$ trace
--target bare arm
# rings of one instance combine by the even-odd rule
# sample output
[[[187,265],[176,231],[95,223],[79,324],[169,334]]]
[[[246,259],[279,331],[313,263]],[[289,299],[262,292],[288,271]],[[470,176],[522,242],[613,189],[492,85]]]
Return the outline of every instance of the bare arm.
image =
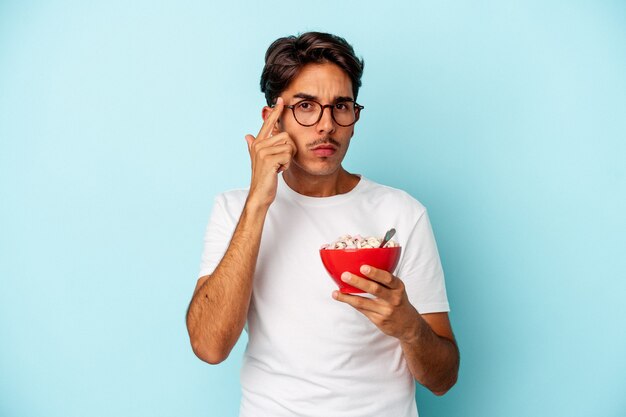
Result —
[[[452,331],[447,313],[437,313],[420,315],[416,310],[413,330],[408,333],[407,338],[400,343],[406,360],[412,374],[416,380],[437,395],[443,395],[456,383],[460,361],[459,352]]]
[[[256,138],[250,135],[246,136],[252,167],[252,178],[247,200],[228,247],[222,259],[210,276],[204,276],[199,279],[187,312],[186,322],[192,348],[195,354],[202,360],[212,364],[216,364],[226,359],[239,337],[246,322],[253,284],[253,278],[259,251],[264,222],[269,208],[275,198],[277,187],[277,174],[288,168],[296,148],[288,134],[277,132],[276,121],[284,108],[281,98],[271,112],[265,111],[265,122]]]
[[[252,290],[252,281],[259,250],[261,236],[267,208],[246,204],[225,255],[212,274],[199,279],[187,313],[187,326],[193,351],[202,360],[212,364],[216,364],[226,359],[239,337],[245,324]]]

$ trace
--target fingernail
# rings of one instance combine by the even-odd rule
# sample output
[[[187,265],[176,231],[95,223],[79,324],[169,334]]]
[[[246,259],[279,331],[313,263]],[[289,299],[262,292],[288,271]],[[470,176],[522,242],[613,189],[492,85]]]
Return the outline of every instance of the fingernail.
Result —
[[[349,282],[351,278],[350,273],[348,272],[344,272],[341,276],[342,280],[345,282]]]
[[[335,291],[332,293],[332,298],[335,299],[339,298],[338,297],[338,293],[339,292]]]
[[[361,272],[364,274],[368,274],[370,272],[371,268],[369,266],[363,265],[361,268]]]

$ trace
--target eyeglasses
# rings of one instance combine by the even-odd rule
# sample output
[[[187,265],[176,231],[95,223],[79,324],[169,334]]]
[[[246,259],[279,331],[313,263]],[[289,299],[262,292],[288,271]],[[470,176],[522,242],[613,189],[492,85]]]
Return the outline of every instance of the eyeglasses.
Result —
[[[321,119],[325,108],[330,108],[332,118],[339,126],[346,127],[353,125],[358,121],[361,110],[365,108],[353,101],[343,101],[333,104],[323,105],[313,100],[307,99],[299,102],[293,105],[285,105],[284,107],[292,110],[295,119],[301,126],[309,127],[318,123]]]

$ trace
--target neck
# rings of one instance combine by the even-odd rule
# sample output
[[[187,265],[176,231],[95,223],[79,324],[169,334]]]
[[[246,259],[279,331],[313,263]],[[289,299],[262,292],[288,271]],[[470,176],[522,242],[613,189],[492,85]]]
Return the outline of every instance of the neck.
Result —
[[[333,173],[326,175],[312,175],[296,168],[292,164],[291,168],[283,173],[283,177],[288,186],[293,190],[300,194],[311,197],[328,197],[349,192],[357,185],[360,179],[358,176],[349,173],[341,167]]]

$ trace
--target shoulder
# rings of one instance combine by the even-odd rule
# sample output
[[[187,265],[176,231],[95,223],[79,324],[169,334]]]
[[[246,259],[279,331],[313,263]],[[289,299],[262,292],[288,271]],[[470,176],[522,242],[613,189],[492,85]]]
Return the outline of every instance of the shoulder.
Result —
[[[246,200],[249,192],[248,188],[243,188],[239,189],[233,189],[223,192],[219,194],[215,197],[215,205],[221,207],[227,212],[232,213],[236,213],[242,210]]]
[[[371,198],[381,199],[387,203],[395,205],[398,209],[410,211],[410,212],[421,215],[426,211],[426,207],[412,195],[404,190],[386,185],[375,182],[366,178],[365,179],[367,187],[365,192],[368,199]]]

